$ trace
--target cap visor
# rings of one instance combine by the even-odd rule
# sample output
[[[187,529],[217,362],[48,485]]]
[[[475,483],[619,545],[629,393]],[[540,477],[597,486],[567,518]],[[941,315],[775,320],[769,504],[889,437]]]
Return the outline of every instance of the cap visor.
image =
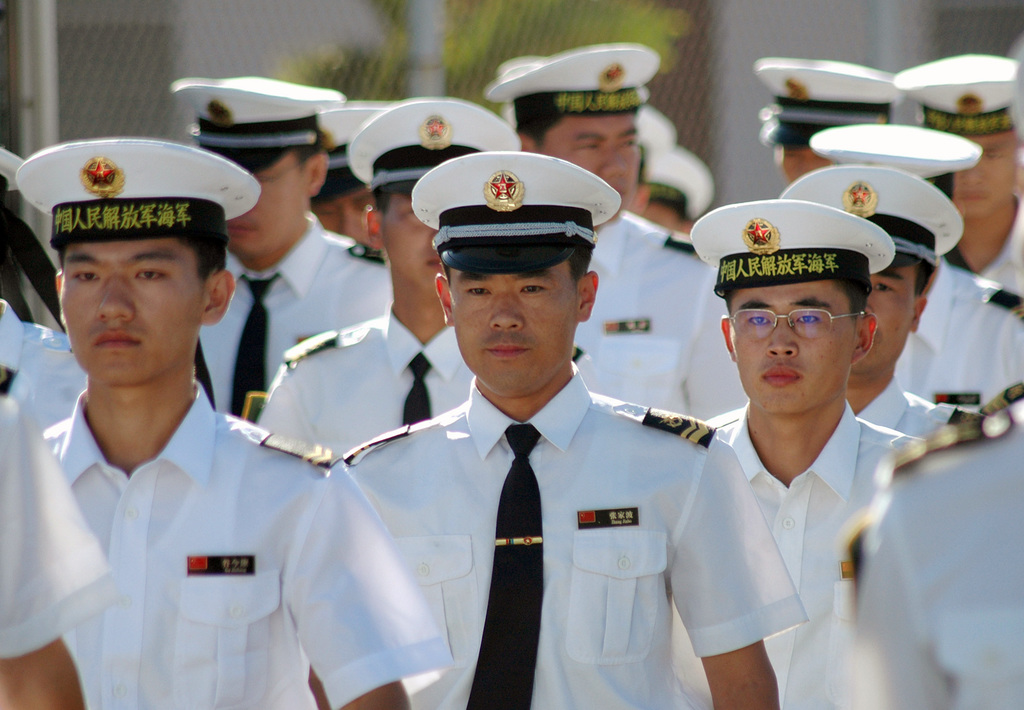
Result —
[[[441,261],[450,268],[466,272],[486,274],[508,274],[534,272],[550,268],[568,259],[572,254],[574,247],[545,245],[541,246],[472,246],[451,248],[441,253]]]

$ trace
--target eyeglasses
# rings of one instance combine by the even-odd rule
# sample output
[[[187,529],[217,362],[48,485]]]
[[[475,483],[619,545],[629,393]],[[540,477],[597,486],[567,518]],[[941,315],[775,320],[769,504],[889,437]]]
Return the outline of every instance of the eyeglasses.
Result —
[[[765,339],[772,333],[780,319],[786,320],[797,335],[807,339],[821,338],[831,332],[833,321],[840,318],[854,317],[866,315],[865,311],[836,315],[832,315],[828,310],[808,308],[794,310],[787,314],[777,314],[770,310],[762,309],[742,309],[727,317],[739,337],[751,339]]]

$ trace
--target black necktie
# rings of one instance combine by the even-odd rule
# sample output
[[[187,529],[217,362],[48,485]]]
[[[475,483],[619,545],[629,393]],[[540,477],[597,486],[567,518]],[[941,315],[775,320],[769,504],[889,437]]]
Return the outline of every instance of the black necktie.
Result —
[[[531,424],[509,426],[504,432],[515,457],[503,487],[497,512],[495,551],[489,598],[480,651],[467,710],[528,710],[531,704],[540,628],[543,591],[543,560],[541,503],[538,483],[528,457],[541,435]]]
[[[430,400],[424,378],[431,365],[429,361],[421,351],[410,362],[408,366],[413,375],[413,383],[405,401],[403,415],[403,424],[412,424],[431,418]]]
[[[267,314],[262,300],[270,285],[279,275],[275,274],[266,280],[250,279],[243,275],[240,279],[248,284],[253,296],[253,303],[240,337],[235,365],[232,397],[231,412],[236,415],[240,415],[243,409],[246,394],[251,391],[264,391],[266,386],[265,368],[267,329]]]

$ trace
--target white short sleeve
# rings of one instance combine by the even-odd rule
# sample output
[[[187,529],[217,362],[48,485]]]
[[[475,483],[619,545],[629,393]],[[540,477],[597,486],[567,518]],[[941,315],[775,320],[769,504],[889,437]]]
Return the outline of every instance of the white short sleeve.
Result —
[[[14,657],[41,648],[112,603],[117,596],[104,553],[86,524],[57,461],[47,448],[35,423],[19,412],[17,404],[7,397],[0,397],[0,569],[0,657]]]

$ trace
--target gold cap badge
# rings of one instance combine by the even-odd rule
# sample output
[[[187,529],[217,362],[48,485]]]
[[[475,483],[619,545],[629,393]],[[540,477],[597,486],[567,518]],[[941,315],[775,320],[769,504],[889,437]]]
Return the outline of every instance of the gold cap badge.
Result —
[[[429,150],[441,150],[449,147],[452,143],[452,129],[449,123],[439,115],[433,115],[426,119],[419,129],[419,133],[421,140],[421,146]]]
[[[794,78],[787,78],[785,84],[788,98],[801,101],[805,101],[809,99],[809,93],[805,84]]]
[[[878,202],[878,194],[869,183],[858,181],[849,186],[842,196],[843,205],[846,212],[864,218],[870,217],[876,213]]]
[[[615,63],[605,68],[601,73],[598,80],[599,90],[603,92],[612,92],[617,91],[623,87],[626,73],[621,64]]]
[[[234,123],[233,114],[227,106],[220,100],[214,99],[207,104],[207,113],[211,122],[220,127],[231,127]]]
[[[104,157],[97,156],[89,160],[80,172],[80,179],[86,190],[99,197],[108,199],[113,198],[122,193],[125,185],[125,173],[114,162]]]
[[[336,149],[338,146],[332,133],[321,127],[320,130],[323,146],[326,151],[330,152]]]
[[[511,212],[522,206],[525,192],[525,188],[522,182],[510,171],[501,170],[493,174],[484,186],[484,194],[487,205],[493,210],[501,212]]]
[[[762,218],[754,218],[747,223],[743,232],[743,239],[750,252],[761,255],[775,253],[780,247],[780,235],[777,229],[769,222]]]
[[[981,113],[983,104],[982,100],[979,96],[969,93],[960,97],[957,101],[957,110],[959,114],[966,115],[973,115]]]

